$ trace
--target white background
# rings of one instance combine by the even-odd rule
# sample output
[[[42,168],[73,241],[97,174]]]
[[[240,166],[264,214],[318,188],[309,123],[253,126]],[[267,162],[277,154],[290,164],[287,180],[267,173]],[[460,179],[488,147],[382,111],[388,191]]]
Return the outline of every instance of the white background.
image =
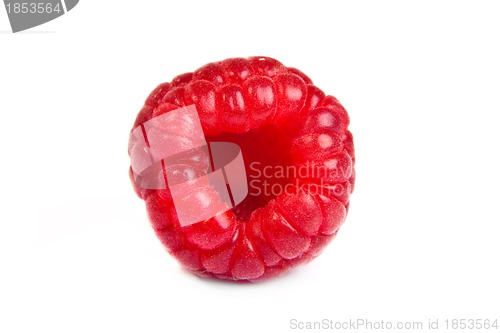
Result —
[[[1,212],[0,237],[0,332],[291,332],[290,319],[303,321],[366,319],[374,321],[424,321],[424,328],[428,319],[465,318],[500,319],[499,214],[500,28],[498,1],[309,1],[196,1],[82,1],[65,16],[22,33],[12,35],[4,9],[0,9]],[[255,285],[238,285],[202,280],[182,271],[174,259],[165,252],[149,226],[142,201],[135,196],[128,179],[127,135],[146,96],[158,84],[213,60],[265,54],[306,72],[322,90],[339,98],[350,113],[357,155],[357,183],[347,221],[336,239],[318,259],[282,278]]]

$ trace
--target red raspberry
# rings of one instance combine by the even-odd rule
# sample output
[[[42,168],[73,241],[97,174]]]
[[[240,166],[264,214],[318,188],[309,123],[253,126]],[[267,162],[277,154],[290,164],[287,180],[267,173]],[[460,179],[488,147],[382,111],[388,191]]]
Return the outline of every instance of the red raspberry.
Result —
[[[311,79],[297,69],[286,67],[275,59],[264,57],[235,58],[208,64],[191,73],[182,74],[174,78],[171,83],[162,83],[152,91],[138,115],[133,128],[155,117],[183,106],[195,105],[207,141],[233,142],[240,146],[243,156],[250,189],[247,197],[236,207],[207,220],[181,227],[169,189],[144,189],[137,186],[130,168],[130,174],[136,193],[145,200],[148,214],[155,232],[168,251],[187,269],[200,276],[234,280],[258,281],[282,274],[290,268],[315,258],[336,234],[345,219],[354,182],[354,152],[352,136],[348,129],[349,119],[347,112],[335,97],[326,95],[312,83]]]

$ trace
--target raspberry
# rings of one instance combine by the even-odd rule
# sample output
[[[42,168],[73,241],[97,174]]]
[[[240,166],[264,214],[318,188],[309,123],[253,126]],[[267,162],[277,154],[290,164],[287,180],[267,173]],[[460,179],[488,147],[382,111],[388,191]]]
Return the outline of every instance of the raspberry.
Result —
[[[250,191],[241,203],[212,217],[190,225],[181,225],[173,202],[171,189],[143,188],[137,182],[131,167],[130,176],[137,195],[145,201],[149,218],[158,237],[168,251],[188,270],[200,276],[232,280],[259,281],[281,275],[291,268],[309,261],[320,254],[324,248],[335,236],[346,217],[355,180],[353,139],[348,129],[349,119],[347,112],[335,97],[326,94],[312,83],[311,79],[297,69],[286,67],[277,60],[267,57],[234,58],[208,64],[194,71],[177,76],[169,83],[162,83],[148,96],[134,123],[133,129],[154,118],[184,106],[195,105],[206,142],[231,142],[240,146]],[[181,169],[167,168],[165,172],[174,175],[196,174],[196,170],[206,168],[210,162],[193,153],[184,156]],[[218,204],[217,193],[201,183],[203,198],[188,192],[182,194],[187,203],[197,203],[208,208]],[[180,123],[175,129],[167,129],[184,135],[189,140],[189,127]],[[173,145],[182,145],[182,140],[163,143]]]

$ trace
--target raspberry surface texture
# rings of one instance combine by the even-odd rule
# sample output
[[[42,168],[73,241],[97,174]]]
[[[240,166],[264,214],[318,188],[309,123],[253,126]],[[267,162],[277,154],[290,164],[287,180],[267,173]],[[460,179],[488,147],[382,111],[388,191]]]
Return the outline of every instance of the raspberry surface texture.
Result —
[[[170,189],[142,188],[138,182],[131,167],[129,172],[135,192],[145,202],[148,216],[156,234],[167,250],[188,270],[199,276],[229,280],[255,282],[279,276],[295,266],[305,263],[316,257],[335,236],[346,218],[355,179],[353,137],[348,129],[349,119],[347,112],[337,99],[315,86],[310,78],[297,69],[285,66],[277,60],[267,57],[230,58],[208,64],[192,72],[179,75],[168,82],[159,84],[148,96],[133,125],[133,130],[154,118],[189,105],[195,105],[206,142],[229,142],[238,145],[241,150],[248,184],[248,193],[241,203],[226,211],[203,221],[183,226],[179,221]],[[215,205],[218,201],[206,192],[202,199],[204,205]],[[185,129],[180,125],[174,131],[181,135]]]

